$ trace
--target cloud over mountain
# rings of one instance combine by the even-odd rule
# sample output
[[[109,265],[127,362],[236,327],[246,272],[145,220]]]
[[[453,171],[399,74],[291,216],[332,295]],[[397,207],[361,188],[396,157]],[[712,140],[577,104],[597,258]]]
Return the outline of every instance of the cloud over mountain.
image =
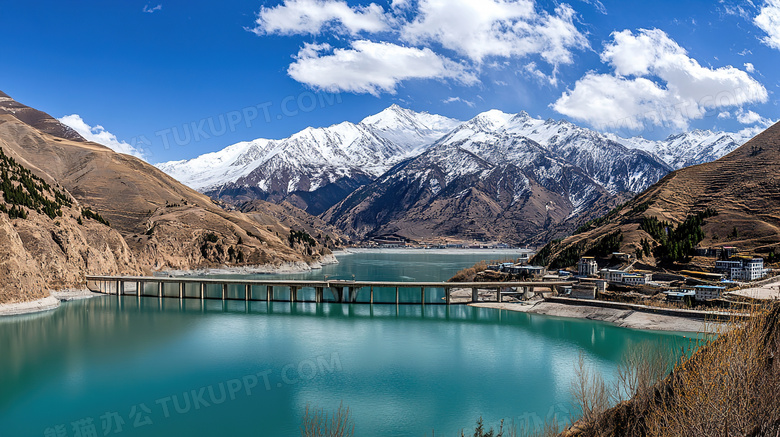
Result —
[[[679,129],[687,129],[690,120],[702,118],[710,111],[767,102],[768,92],[764,86],[746,72],[730,65],[717,68],[704,67],[695,59],[690,57],[684,48],[659,29],[640,29],[637,33],[627,30],[612,33],[612,39],[600,55],[601,61],[613,69],[611,74],[590,72],[576,82],[573,88],[565,92],[552,106],[557,112],[602,128],[625,128],[637,130],[647,126],[669,126]]]

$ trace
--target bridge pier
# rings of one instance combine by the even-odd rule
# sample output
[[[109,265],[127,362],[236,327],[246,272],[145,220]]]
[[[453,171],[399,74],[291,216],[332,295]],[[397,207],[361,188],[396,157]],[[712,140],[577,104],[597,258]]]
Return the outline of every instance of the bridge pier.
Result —
[[[290,286],[290,298],[291,302],[298,302],[298,295],[299,287],[294,286]]]
[[[315,287],[315,303],[322,303],[324,298],[324,287]]]
[[[348,293],[349,299],[349,303],[356,303],[357,301],[357,296],[362,287],[359,287],[353,286],[349,288],[349,295]]]
[[[472,302],[478,302],[479,299],[478,288],[472,288]]]

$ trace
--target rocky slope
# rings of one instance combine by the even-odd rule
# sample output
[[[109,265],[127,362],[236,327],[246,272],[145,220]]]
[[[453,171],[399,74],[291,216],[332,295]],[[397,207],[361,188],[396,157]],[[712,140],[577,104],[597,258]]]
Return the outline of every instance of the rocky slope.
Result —
[[[186,187],[152,166],[136,158],[116,153],[102,145],[58,137],[41,131],[10,114],[0,114],[0,145],[6,154],[73,200],[73,210],[63,210],[63,217],[47,221],[25,208],[27,219],[4,214],[2,245],[21,255],[6,261],[5,278],[19,277],[14,281],[21,286],[22,279],[34,288],[2,284],[3,291],[37,289],[29,297],[39,294],[42,287],[57,287],[71,285],[84,273],[112,273],[122,271],[148,271],[154,269],[184,269],[237,264],[262,264],[305,263],[317,260],[329,251],[319,243],[308,247],[290,247],[285,232],[291,229],[269,215],[262,224],[249,215],[222,207],[206,196]],[[100,232],[84,231],[72,224],[87,206],[111,224]],[[53,268],[58,249],[66,255]],[[62,235],[50,231],[58,226],[64,228]],[[58,122],[52,119],[43,124],[51,126]],[[91,255],[87,247],[92,247],[97,255]]]
[[[31,164],[21,158],[14,158],[4,152],[11,148],[4,139],[0,137],[0,221],[0,303],[18,302],[46,297],[48,289],[80,286],[85,274],[141,274],[135,258],[121,235],[110,227],[83,215],[84,210],[76,199],[60,187],[53,185],[29,171]]]
[[[653,237],[641,223],[656,220],[676,226],[690,216],[711,209],[718,214],[705,219],[702,227],[704,234],[699,246],[706,247],[730,245],[746,250],[766,253],[775,251],[780,245],[780,182],[777,175],[780,170],[780,124],[776,124],[727,155],[715,161],[681,169],[671,173],[599,222],[584,228],[582,232],[550,245],[544,262],[548,263],[565,253],[571,255],[586,249],[609,234],[619,231],[623,234],[620,250],[633,254],[642,247],[642,239],[654,247],[661,243],[657,235]],[[651,254],[642,261],[653,264],[658,260]]]
[[[18,119],[18,120],[43,132],[59,138],[80,142],[87,141],[73,129],[61,123],[46,113],[29,107],[18,102],[0,90],[0,114],[8,114]]]

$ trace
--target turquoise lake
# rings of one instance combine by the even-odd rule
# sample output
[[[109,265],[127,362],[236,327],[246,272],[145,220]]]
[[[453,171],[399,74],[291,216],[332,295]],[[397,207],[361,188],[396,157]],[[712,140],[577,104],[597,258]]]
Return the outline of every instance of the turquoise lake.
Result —
[[[580,353],[598,370],[610,375],[626,348],[648,341],[669,343],[670,350],[688,344],[683,334],[635,331],[602,323],[462,306],[368,305],[186,300],[108,296],[66,303],[53,312],[0,318],[0,436],[88,436],[92,435],[195,436],[297,436],[306,405],[334,412],[341,403],[351,409],[356,436],[432,436],[457,436],[462,428],[469,434],[480,415],[493,427],[501,419],[521,425],[540,425],[545,418],[568,419],[571,409],[570,384],[574,376],[574,365]],[[478,260],[509,258],[505,253],[386,252],[340,255],[340,264],[301,274],[273,275],[277,278],[324,278],[376,280],[441,281]]]

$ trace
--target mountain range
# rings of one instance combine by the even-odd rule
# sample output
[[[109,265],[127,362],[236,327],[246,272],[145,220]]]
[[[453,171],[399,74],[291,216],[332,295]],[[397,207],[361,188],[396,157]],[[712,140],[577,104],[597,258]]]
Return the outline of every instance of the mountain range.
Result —
[[[628,253],[642,253],[641,262],[651,265],[672,261],[684,262],[684,259],[673,260],[675,246],[685,249],[677,251],[680,259],[689,254],[685,245],[704,247],[734,246],[740,250],[767,254],[774,253],[773,258],[780,254],[780,129],[779,123],[772,126],[735,150],[715,161],[676,170],[626,203],[616,208],[604,217],[583,227],[576,233],[560,241],[553,241],[544,248],[536,262],[561,267],[573,264],[578,257],[613,236],[613,249]],[[701,218],[701,233],[695,232]]]
[[[739,135],[720,132],[695,131],[672,136],[662,141],[620,137],[587,129],[563,120],[541,120],[526,113],[510,114],[495,110],[484,112],[465,122],[433,114],[416,112],[394,105],[355,124],[346,122],[323,128],[308,128],[283,140],[260,139],[241,143],[190,160],[161,163],[156,166],[180,181],[216,199],[236,204],[258,199],[288,203],[320,217],[359,241],[378,234],[395,233],[414,239],[449,238],[506,241],[516,243],[539,242],[573,229],[576,225],[644,189],[675,169],[719,158],[745,142]]]

